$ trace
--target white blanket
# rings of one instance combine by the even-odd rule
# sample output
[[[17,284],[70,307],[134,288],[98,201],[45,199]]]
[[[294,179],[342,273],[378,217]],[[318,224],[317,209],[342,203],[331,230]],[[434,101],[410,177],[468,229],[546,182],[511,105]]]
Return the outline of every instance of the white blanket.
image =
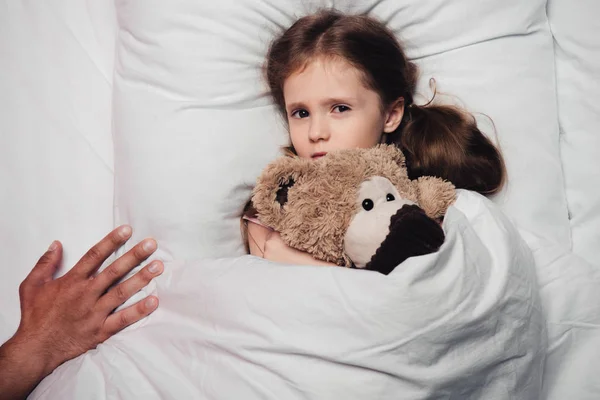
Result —
[[[161,398],[186,399],[451,399],[535,399],[540,397],[547,336],[541,308],[532,254],[513,226],[489,200],[470,192],[460,191],[458,199],[445,218],[446,242],[438,253],[409,259],[388,276],[368,271],[334,268],[278,265],[252,256],[167,263],[164,273],[149,290],[157,292],[162,304],[153,315],[119,334],[93,350],[61,366],[40,384],[31,397],[39,399],[148,399]]]

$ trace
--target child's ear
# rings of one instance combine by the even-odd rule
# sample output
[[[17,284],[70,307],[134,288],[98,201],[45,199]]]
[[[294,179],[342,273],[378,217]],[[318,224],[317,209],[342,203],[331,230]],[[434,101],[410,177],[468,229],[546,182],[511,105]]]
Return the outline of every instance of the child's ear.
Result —
[[[393,103],[388,108],[385,115],[385,121],[383,129],[384,133],[391,133],[395,131],[401,123],[404,113],[404,98],[400,97]]]
[[[313,167],[311,161],[297,157],[289,157],[285,156],[277,159],[268,165],[263,171],[257,180],[257,183],[253,191],[252,201],[261,222],[278,230],[278,225],[285,215],[284,206],[288,200],[288,192],[299,180],[305,174]]]

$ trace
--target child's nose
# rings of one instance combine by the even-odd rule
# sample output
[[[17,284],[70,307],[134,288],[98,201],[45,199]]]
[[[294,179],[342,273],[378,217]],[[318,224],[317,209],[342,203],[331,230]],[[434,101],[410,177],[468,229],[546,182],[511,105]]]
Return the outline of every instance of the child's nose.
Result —
[[[310,125],[309,130],[309,139],[314,142],[321,140],[328,140],[330,136],[329,126],[326,122],[319,118],[313,118]]]

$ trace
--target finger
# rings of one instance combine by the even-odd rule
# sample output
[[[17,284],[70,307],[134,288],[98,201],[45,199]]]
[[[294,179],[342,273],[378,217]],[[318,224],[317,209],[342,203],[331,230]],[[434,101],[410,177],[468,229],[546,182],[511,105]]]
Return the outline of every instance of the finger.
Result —
[[[56,271],[62,258],[62,244],[58,241],[54,241],[38,261],[32,270],[25,279],[24,283],[38,285],[49,281],[53,279],[53,275]]]
[[[131,227],[126,224],[115,229],[89,250],[73,268],[69,273],[71,275],[75,275],[82,276],[87,278],[99,268],[105,260],[130,238],[132,232]]]
[[[105,321],[103,328],[105,340],[128,326],[147,316],[155,310],[158,306],[158,298],[154,296],[150,296],[133,305],[109,316]]]
[[[127,280],[110,289],[107,293],[102,296],[98,302],[97,307],[108,315],[111,312],[116,308],[121,305],[147,285],[154,278],[162,273],[164,267],[162,262],[158,261],[153,261]]]
[[[147,259],[157,248],[157,244],[155,240],[151,239],[145,239],[119,258],[94,278],[93,289],[99,297],[103,293],[112,285],[122,278],[129,272],[143,261]]]

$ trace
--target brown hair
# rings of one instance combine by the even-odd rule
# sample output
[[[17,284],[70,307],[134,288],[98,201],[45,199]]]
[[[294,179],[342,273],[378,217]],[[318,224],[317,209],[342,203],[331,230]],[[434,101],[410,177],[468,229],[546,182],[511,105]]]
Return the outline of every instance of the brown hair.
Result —
[[[317,57],[329,57],[343,59],[362,72],[365,86],[379,93],[383,109],[387,108],[400,98],[404,98],[405,112],[402,121],[396,131],[386,136],[388,144],[396,144],[405,154],[410,179],[414,179],[424,175],[436,176],[449,180],[457,187],[476,191],[485,194],[494,194],[502,188],[506,173],[503,159],[499,150],[478,128],[473,116],[457,106],[428,104],[424,106],[413,104],[419,68],[413,63],[408,61],[402,48],[392,32],[376,19],[363,15],[345,15],[332,10],[324,10],[301,18],[272,43],[268,52],[265,69],[266,78],[276,105],[282,114],[286,115],[283,88],[285,80],[293,73],[301,69]],[[289,147],[289,151],[294,152],[293,147]]]

